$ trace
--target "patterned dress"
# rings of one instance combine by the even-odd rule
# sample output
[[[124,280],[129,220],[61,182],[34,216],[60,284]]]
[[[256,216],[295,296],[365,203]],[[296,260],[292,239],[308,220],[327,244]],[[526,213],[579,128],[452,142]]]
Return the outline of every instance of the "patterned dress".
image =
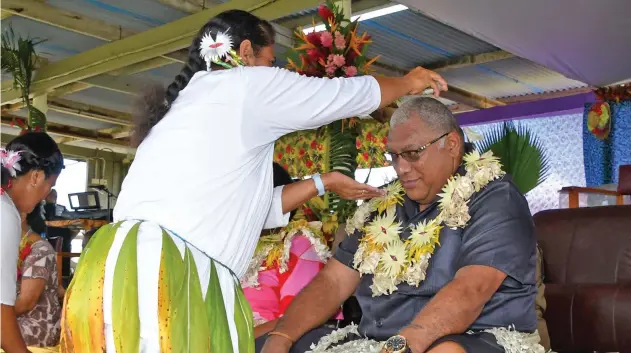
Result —
[[[17,288],[17,295],[19,299],[21,281],[25,279],[46,279],[46,286],[35,307],[31,310],[21,315],[17,319],[25,343],[29,346],[45,347],[58,345],[60,336],[60,329],[61,307],[58,296],[58,289],[56,255],[55,251],[47,240],[43,239],[30,243],[24,243],[21,247],[21,254],[27,254],[24,258],[20,255],[21,262],[19,271],[21,275]]]

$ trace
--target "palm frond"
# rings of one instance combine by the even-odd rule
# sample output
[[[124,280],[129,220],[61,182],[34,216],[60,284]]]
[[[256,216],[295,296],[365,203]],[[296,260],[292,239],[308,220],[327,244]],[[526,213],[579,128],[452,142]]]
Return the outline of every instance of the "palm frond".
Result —
[[[330,134],[329,165],[329,171],[337,171],[354,179],[357,166],[356,158],[358,151],[355,143],[358,135],[357,128],[343,127],[343,121],[338,121],[327,125],[327,133]],[[327,201],[328,210],[334,212],[338,212],[338,219],[346,219],[354,210],[356,206],[355,202],[340,199],[336,194],[329,194]]]
[[[484,139],[476,144],[477,149],[482,153],[491,150],[495,155],[499,157],[505,171],[512,176],[514,182],[523,194],[525,194],[546,180],[549,175],[550,169],[550,165],[549,158],[540,140],[527,128],[521,125],[517,126],[512,122],[508,121],[486,133]]]
[[[39,127],[44,129],[46,119],[43,113],[31,105],[30,96],[33,74],[37,66],[37,56],[35,50],[35,46],[45,41],[28,37],[24,38],[16,35],[12,28],[10,27],[2,33],[0,46],[1,52],[1,67],[2,71],[13,76],[13,89],[19,89],[23,101],[27,106],[29,113],[29,127]]]

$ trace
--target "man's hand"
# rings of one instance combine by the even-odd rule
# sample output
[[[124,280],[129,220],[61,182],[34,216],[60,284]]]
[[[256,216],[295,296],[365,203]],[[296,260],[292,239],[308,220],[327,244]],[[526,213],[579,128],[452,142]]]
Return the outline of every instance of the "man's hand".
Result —
[[[292,344],[289,340],[283,337],[273,335],[268,337],[260,353],[287,353],[290,351]]]
[[[330,172],[321,176],[326,190],[336,193],[342,198],[348,200],[368,199],[383,196],[386,192],[366,184],[360,183],[353,179],[339,172]]]

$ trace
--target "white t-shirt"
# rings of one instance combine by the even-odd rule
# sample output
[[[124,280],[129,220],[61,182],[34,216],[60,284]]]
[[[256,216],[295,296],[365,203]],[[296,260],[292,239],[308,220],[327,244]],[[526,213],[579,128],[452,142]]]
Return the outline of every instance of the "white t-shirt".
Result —
[[[11,306],[15,305],[16,295],[17,269],[19,246],[21,238],[21,221],[19,212],[8,194],[5,193],[0,196],[1,200],[0,249],[1,254],[0,263],[0,303]]]
[[[174,232],[217,260],[228,266],[239,276],[243,275],[252,256],[263,226],[274,227],[286,224],[289,215],[282,215],[281,188],[273,189],[273,175],[272,166],[274,142],[283,135],[298,130],[312,129],[343,118],[369,114],[379,107],[381,94],[377,81],[369,76],[344,79],[309,78],[283,69],[263,67],[240,67],[235,69],[196,73],[187,86],[179,95],[164,118],[154,127],[138,149],[133,163],[124,181],[114,212],[115,220],[130,219],[153,221]]]

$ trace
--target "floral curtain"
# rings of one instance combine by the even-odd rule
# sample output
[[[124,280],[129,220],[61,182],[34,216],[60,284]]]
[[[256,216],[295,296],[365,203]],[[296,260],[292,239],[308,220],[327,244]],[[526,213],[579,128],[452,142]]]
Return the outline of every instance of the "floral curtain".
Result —
[[[608,137],[601,140],[588,128],[588,114],[593,104],[586,104],[583,121],[583,141],[585,174],[587,186],[596,186],[618,182],[618,170],[620,165],[631,164],[631,100],[625,100],[617,102],[613,101],[608,101],[611,112],[611,130]]]

